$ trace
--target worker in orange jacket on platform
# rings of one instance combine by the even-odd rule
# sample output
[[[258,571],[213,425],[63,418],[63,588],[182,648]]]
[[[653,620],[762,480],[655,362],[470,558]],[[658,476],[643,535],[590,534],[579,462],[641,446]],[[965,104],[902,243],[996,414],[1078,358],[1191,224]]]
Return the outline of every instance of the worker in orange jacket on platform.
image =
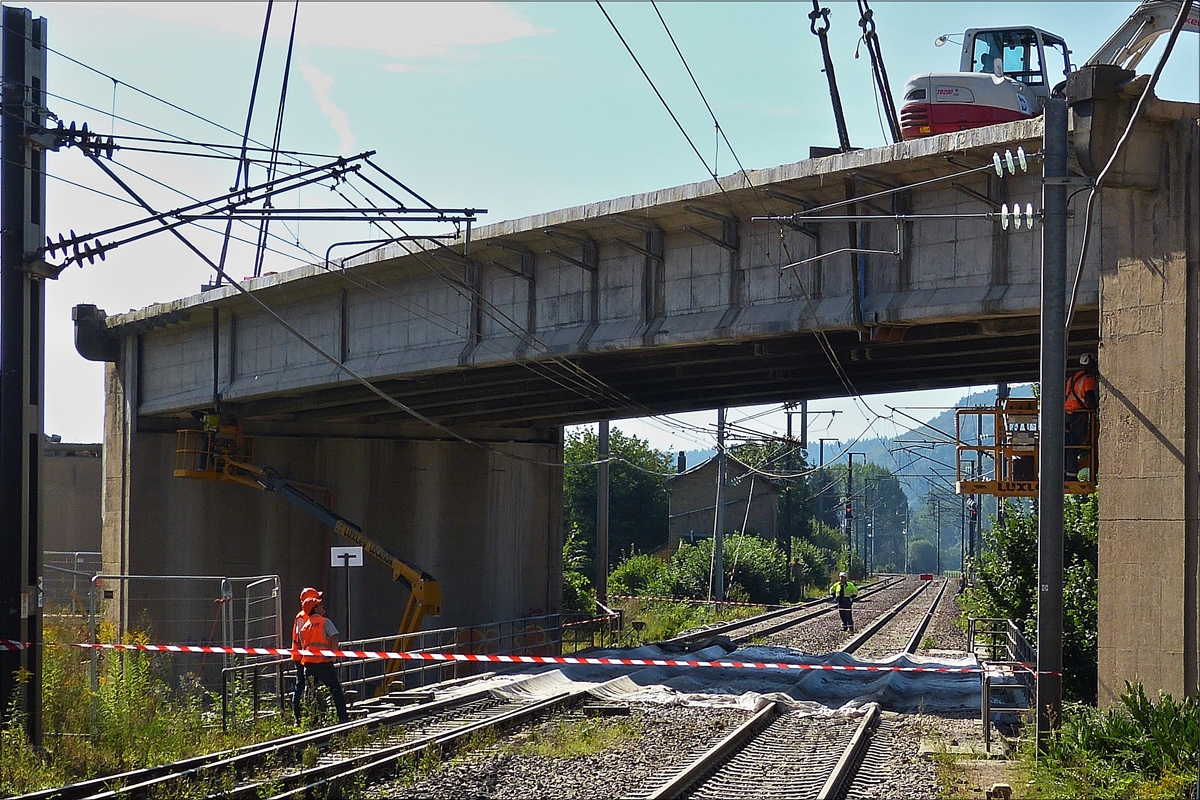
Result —
[[[325,616],[326,611],[322,592],[317,592],[315,597],[311,596],[302,601],[302,610],[307,616],[299,628],[298,641],[300,648],[308,651],[337,650],[339,645],[339,635],[335,624]],[[310,677],[326,685],[331,692],[340,723],[349,721],[344,694],[331,657],[316,655],[301,655],[301,661],[306,678]],[[293,708],[299,720],[301,702],[306,680],[298,683],[293,698]]]
[[[1064,408],[1066,416],[1064,465],[1067,480],[1078,480],[1081,467],[1091,468],[1091,477],[1094,477],[1095,467],[1086,457],[1088,451],[1084,449],[1092,443],[1092,421],[1098,408],[1098,389],[1094,356],[1086,353],[1080,356],[1079,368],[1066,382]],[[1081,457],[1085,458],[1086,463],[1080,464]]]

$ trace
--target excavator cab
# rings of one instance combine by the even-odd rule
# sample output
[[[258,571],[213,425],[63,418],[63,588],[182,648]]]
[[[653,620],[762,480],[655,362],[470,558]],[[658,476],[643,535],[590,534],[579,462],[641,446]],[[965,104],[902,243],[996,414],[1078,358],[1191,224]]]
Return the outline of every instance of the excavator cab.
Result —
[[[1050,95],[1050,87],[1057,82],[1052,74],[1052,67],[1061,66],[1063,79],[1071,72],[1070,52],[1063,38],[1042,29],[1031,27],[1009,27],[1011,28],[968,29],[965,33],[960,63],[960,73],[981,73],[1011,78],[1025,85],[1043,104]]]
[[[1038,489],[1040,439],[1038,398],[1004,398],[991,407],[962,408],[956,411],[955,425],[956,447],[956,494],[981,494],[1002,497],[1037,497]],[[1083,411],[1076,417],[1073,434],[1069,432],[1064,461],[1073,469],[1064,476],[1063,490],[1065,494],[1090,494],[1096,492],[1096,420],[1094,411]]]

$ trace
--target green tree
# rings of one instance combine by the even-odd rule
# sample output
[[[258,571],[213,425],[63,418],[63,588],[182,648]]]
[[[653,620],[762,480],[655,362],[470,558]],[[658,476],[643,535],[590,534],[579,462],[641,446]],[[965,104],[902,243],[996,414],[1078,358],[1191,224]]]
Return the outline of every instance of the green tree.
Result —
[[[673,466],[670,454],[653,450],[647,441],[613,428],[610,433],[610,452],[615,458],[610,467],[609,520],[609,564],[617,563],[622,553],[649,552],[665,544],[668,534],[668,498],[663,482]],[[581,571],[595,581],[597,470],[595,466],[567,467],[564,476],[564,525],[567,530],[578,530],[585,557]],[[569,434],[565,443],[565,460],[567,464],[590,464],[597,460],[598,440],[595,431],[585,429]]]
[[[895,572],[904,566],[904,532],[908,510],[908,502],[898,479],[889,469],[871,462],[854,465],[851,502],[854,514],[853,527],[855,551],[874,558],[874,568]],[[811,476],[815,518],[825,527],[845,531],[844,510],[847,498],[847,465],[835,464],[817,470]]]
[[[1098,495],[1066,497],[1064,504],[1064,595],[1063,635],[1064,697],[1092,703],[1096,701],[1097,661],[1097,598],[1096,591],[1098,524]],[[1006,617],[1014,621],[1031,641],[1036,641],[1038,524],[1036,515],[1007,504],[1003,524],[994,524],[985,534],[985,548],[976,568],[976,584],[968,594],[968,608],[979,616]]]
[[[571,527],[563,545],[563,610],[593,614],[596,608],[596,594],[591,582],[581,570],[586,561],[585,551],[577,528]]]

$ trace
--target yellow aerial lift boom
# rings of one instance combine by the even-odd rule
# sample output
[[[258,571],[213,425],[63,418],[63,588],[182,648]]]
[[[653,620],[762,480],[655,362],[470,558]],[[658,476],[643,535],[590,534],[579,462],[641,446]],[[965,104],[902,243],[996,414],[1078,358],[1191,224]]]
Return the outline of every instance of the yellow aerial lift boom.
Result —
[[[991,407],[960,408],[956,412],[956,494],[982,494],[1003,497],[1037,497],[1039,489],[1039,400],[1035,398],[1003,398]],[[1096,417],[1094,411],[1081,411],[1090,416],[1086,441],[1081,444],[1066,446],[1077,459],[1079,470],[1074,479],[1063,480],[1064,494],[1090,494],[1096,492]],[[984,438],[991,438],[991,443],[982,443]],[[969,441],[973,435],[976,439],[975,444]]]
[[[173,476],[218,481],[231,481],[264,491],[273,492],[333,528],[334,532],[363,548],[365,552],[388,567],[394,580],[402,581],[411,590],[398,631],[398,637],[402,638],[419,630],[426,615],[438,616],[441,609],[441,586],[432,576],[406,562],[370,538],[357,526],[306,494],[274,471],[253,464],[253,439],[243,436],[240,425],[223,423],[214,415],[205,415],[205,430],[177,430],[176,459]]]

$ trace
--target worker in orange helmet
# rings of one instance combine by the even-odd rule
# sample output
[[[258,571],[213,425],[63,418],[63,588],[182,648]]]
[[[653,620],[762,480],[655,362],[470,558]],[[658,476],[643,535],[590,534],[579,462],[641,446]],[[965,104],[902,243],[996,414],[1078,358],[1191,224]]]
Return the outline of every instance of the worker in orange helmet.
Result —
[[[308,616],[299,629],[299,641],[301,648],[307,651],[336,650],[339,645],[339,635],[335,624],[325,616],[326,612],[323,593],[318,592],[315,598],[311,597],[302,602],[302,608]],[[349,721],[344,694],[336,673],[332,658],[315,654],[300,656],[307,677],[311,677],[327,686],[332,694],[339,720],[343,723]],[[293,698],[294,709],[298,708],[305,684],[300,684],[297,693]]]
[[[321,593],[313,587],[304,587],[300,593],[300,600],[301,608],[295,616],[292,629],[292,658],[296,665],[296,682],[293,697],[293,707],[295,718],[299,722],[302,695],[306,680],[304,665],[300,655],[294,651],[301,649],[300,636],[300,629],[309,617],[305,605],[307,601],[314,601],[320,599]]]
[[[1064,409],[1066,416],[1064,466],[1067,480],[1077,480],[1079,475],[1081,456],[1085,456],[1093,440],[1092,421],[1098,408],[1098,389],[1094,356],[1085,352],[1079,359],[1079,368],[1066,382]],[[1085,466],[1093,467],[1092,474],[1095,466],[1089,463]]]

